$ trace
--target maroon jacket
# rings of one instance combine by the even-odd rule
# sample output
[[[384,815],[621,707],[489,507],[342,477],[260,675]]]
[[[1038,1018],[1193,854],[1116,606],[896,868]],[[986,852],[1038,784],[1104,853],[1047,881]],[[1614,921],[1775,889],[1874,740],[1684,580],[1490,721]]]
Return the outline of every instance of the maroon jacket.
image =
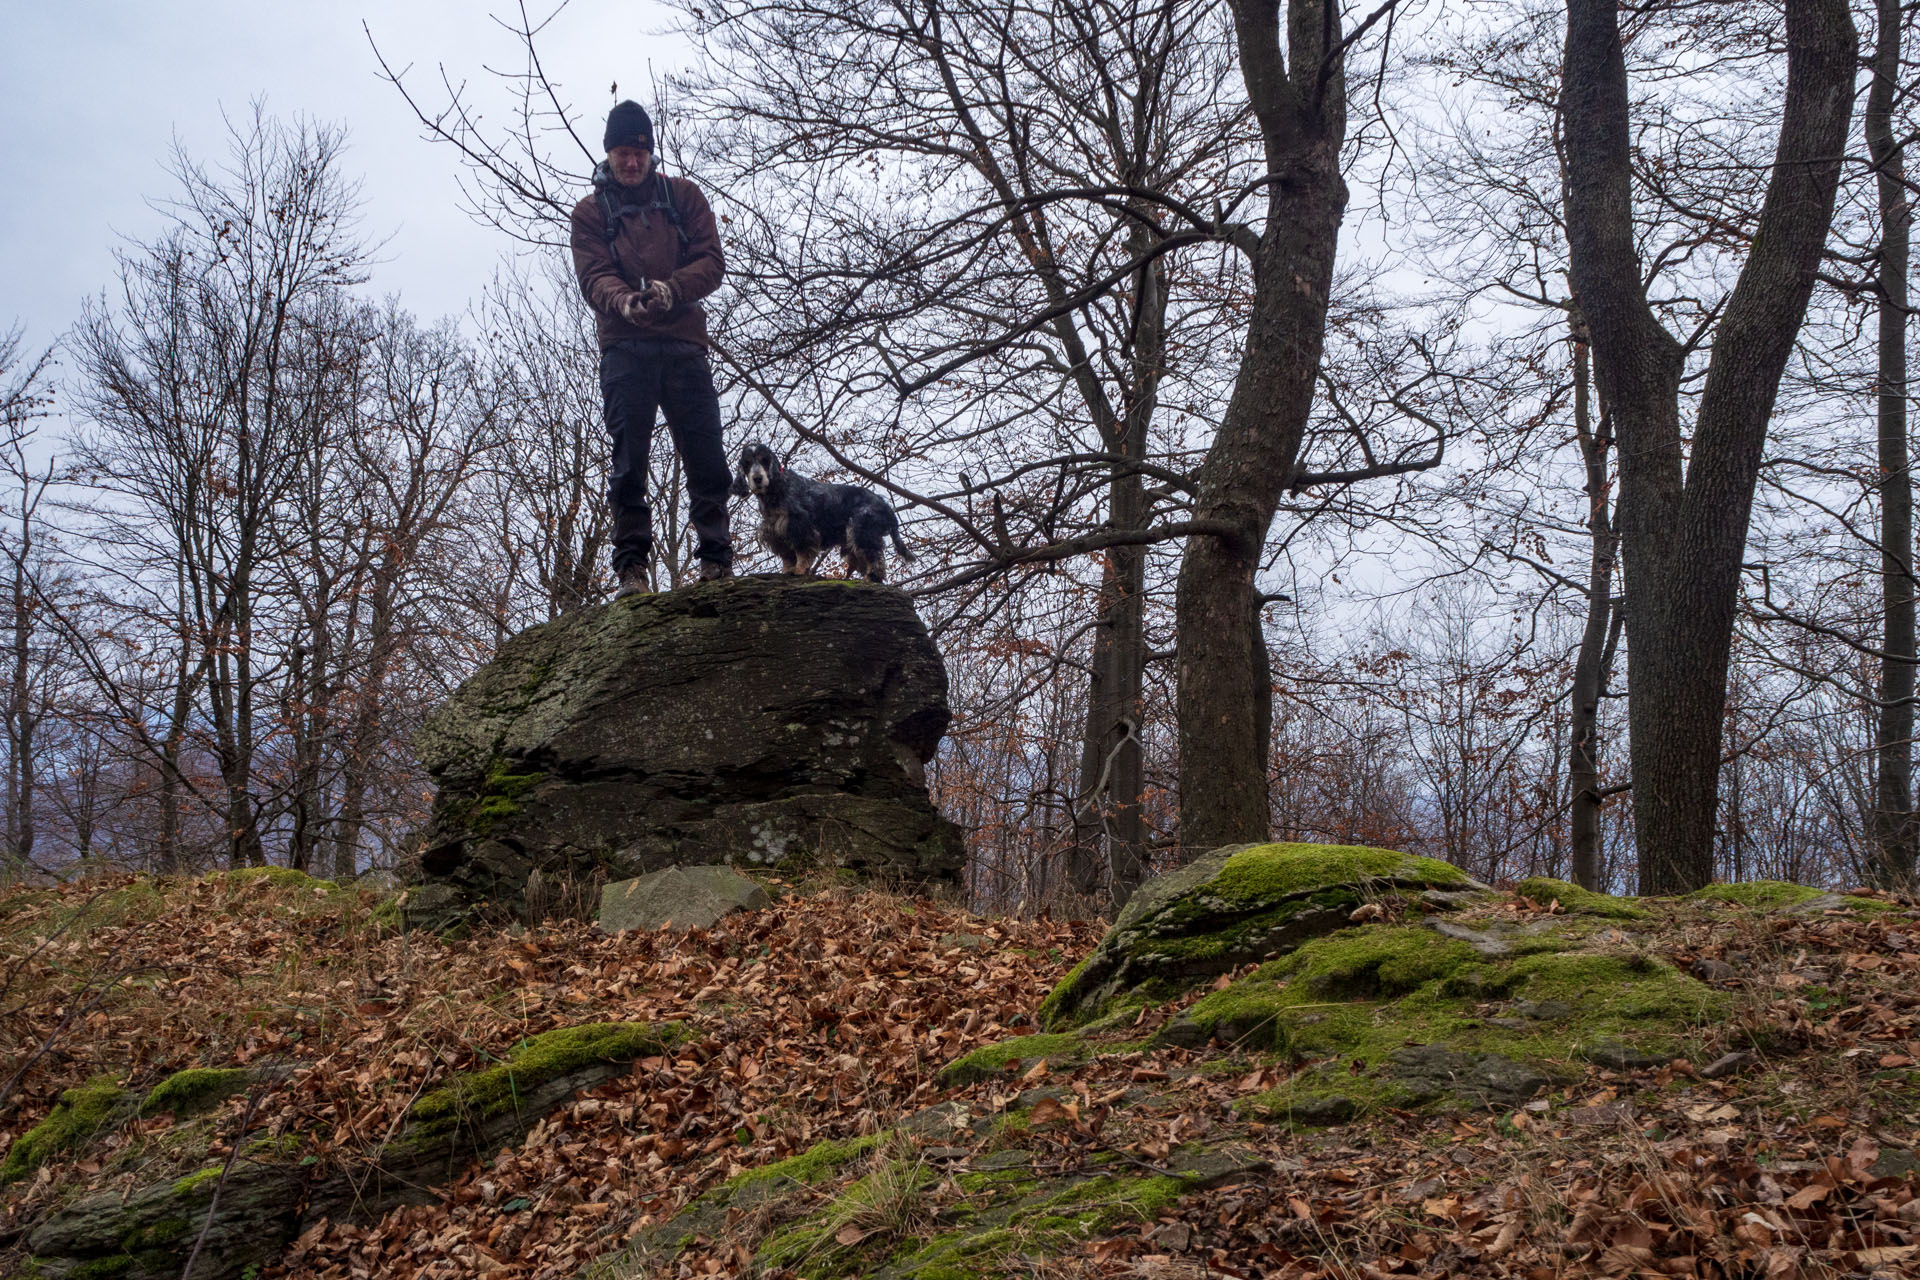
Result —
[[[638,190],[610,186],[616,204],[633,205],[621,216],[618,236],[610,248],[605,236],[606,221],[598,190],[579,201],[571,215],[571,244],[576,274],[584,295],[596,317],[599,344],[602,351],[628,339],[672,339],[710,346],[704,311],[697,303],[720,286],[725,264],[714,215],[703,193],[688,179],[650,175]],[[650,315],[639,325],[628,322],[618,311],[619,300],[638,289],[641,282],[666,279],[676,298],[671,310]],[[666,209],[660,205],[660,180],[668,184],[687,239],[684,250]]]

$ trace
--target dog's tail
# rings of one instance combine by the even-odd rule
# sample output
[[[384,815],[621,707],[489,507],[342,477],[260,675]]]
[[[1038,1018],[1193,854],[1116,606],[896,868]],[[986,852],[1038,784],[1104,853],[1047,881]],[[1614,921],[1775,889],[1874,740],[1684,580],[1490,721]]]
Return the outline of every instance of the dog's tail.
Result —
[[[900,527],[897,516],[892,519],[889,537],[896,553],[903,562],[913,563],[916,558],[903,542],[900,536]]]

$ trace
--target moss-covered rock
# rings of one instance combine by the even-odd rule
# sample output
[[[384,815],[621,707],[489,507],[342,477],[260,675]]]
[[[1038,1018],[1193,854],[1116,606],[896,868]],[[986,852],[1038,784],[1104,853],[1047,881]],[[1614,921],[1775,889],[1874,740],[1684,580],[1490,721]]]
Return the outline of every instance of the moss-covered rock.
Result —
[[[448,1183],[476,1158],[518,1142],[532,1125],[578,1091],[600,1084],[640,1058],[664,1053],[692,1037],[686,1024],[598,1023],[556,1029],[521,1042],[503,1060],[478,1070],[456,1074],[415,1100],[398,1134],[378,1151],[374,1167],[356,1179],[335,1179],[312,1190],[307,1215],[369,1220],[399,1205],[432,1202],[431,1187]]]
[[[1647,911],[1631,900],[1588,890],[1570,882],[1549,877],[1531,877],[1515,885],[1515,892],[1545,906],[1557,901],[1566,912],[1615,919],[1644,919],[1648,917]]]
[[[1276,957],[1306,941],[1344,927],[1360,903],[1390,894],[1485,889],[1456,868],[1441,861],[1378,848],[1283,843],[1226,847],[1202,855],[1176,871],[1149,882],[1132,896],[1113,928],[1087,960],[1058,985],[1038,1011],[1042,1026],[1054,1030],[1088,1022],[1128,1005],[1167,999],[1244,964]]]
[[[186,1117],[207,1109],[228,1097],[245,1090],[253,1078],[253,1073],[244,1068],[191,1068],[175,1073],[152,1088],[140,1103],[140,1114],[147,1116],[169,1111],[177,1117]]]
[[[111,1075],[99,1075],[78,1087],[64,1091],[61,1098],[45,1119],[13,1142],[0,1166],[0,1184],[11,1182],[30,1174],[48,1160],[85,1142],[101,1129],[128,1117],[132,1101],[124,1087]]]
[[[1728,998],[1667,964],[1631,950],[1595,950],[1577,929],[1516,932],[1507,951],[1494,956],[1420,926],[1373,925],[1320,938],[1196,1003],[1159,1033],[1163,1042],[1192,1045],[1212,1042],[1331,1063],[1327,1071],[1309,1071],[1247,1104],[1258,1112],[1303,1123],[1331,1123],[1383,1106],[1511,1106],[1552,1080],[1574,1076],[1589,1062],[1628,1068],[1672,1059],[1728,1012]]]
[[[522,1101],[554,1081],[594,1068],[622,1066],[640,1058],[660,1054],[685,1041],[690,1033],[684,1024],[598,1023],[556,1029],[528,1039],[510,1051],[505,1060],[481,1071],[459,1074],[419,1098],[409,1110],[406,1136],[416,1142],[429,1141],[460,1129],[482,1130],[488,1122],[521,1109]]]
[[[765,1224],[741,1241],[754,1250],[757,1270],[790,1272],[810,1280],[844,1280],[856,1276],[887,1280],[955,1280],[1020,1271],[1035,1257],[1059,1255],[1132,1223],[1150,1221],[1184,1196],[1202,1187],[1248,1175],[1267,1167],[1255,1153],[1190,1147],[1171,1154],[1165,1174],[1144,1173],[1111,1153],[1098,1154],[1087,1168],[1064,1174],[1036,1172],[1029,1155],[1015,1150],[979,1157],[947,1187],[910,1141],[897,1131],[848,1142],[826,1143],[779,1164],[746,1173],[706,1193],[667,1223],[641,1231],[626,1249],[587,1268],[580,1280],[624,1280],[669,1263],[697,1238],[713,1239],[752,1223]]]
[[[766,1209],[770,1216],[777,1214],[779,1206],[815,1196],[814,1190],[874,1150],[887,1135],[875,1134],[850,1139],[824,1141],[779,1162],[743,1172],[702,1194],[668,1221],[642,1230],[621,1251],[603,1258],[583,1272],[581,1280],[619,1280],[643,1273],[647,1265],[676,1256],[696,1237],[714,1235],[739,1214],[752,1209]]]
[[[117,1277],[121,1280],[177,1280],[197,1245],[194,1280],[235,1280],[274,1259],[296,1231],[304,1175],[300,1169],[236,1160],[230,1169],[224,1166],[128,1192],[116,1189],[85,1197],[56,1211],[28,1235],[27,1244],[48,1280],[85,1280],[89,1277]]]

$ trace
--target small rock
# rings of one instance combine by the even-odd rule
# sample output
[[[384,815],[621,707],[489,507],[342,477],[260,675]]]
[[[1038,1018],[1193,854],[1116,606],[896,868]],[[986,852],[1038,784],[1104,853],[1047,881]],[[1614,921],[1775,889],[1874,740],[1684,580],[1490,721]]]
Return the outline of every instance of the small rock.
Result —
[[[1511,1107],[1526,1100],[1550,1081],[1546,1075],[1531,1066],[1493,1053],[1471,1054],[1448,1049],[1441,1045],[1427,1045],[1398,1049],[1388,1057],[1389,1072],[1416,1100],[1452,1096],[1477,1106]]]
[[[1327,1095],[1294,1102],[1290,1105],[1287,1118],[1295,1123],[1314,1126],[1330,1126],[1344,1123],[1358,1114],[1360,1108],[1354,1100],[1343,1095]]]
[[[1724,984],[1733,983],[1739,979],[1739,972],[1731,964],[1716,958],[1704,957],[1694,961],[1690,968],[1694,977],[1706,982]]]
[[[1676,1055],[1669,1052],[1648,1051],[1617,1041],[1607,1040],[1584,1047],[1582,1054],[1588,1061],[1605,1068],[1620,1071],[1628,1071],[1657,1068],[1675,1060]]]
[[[1920,1170],[1920,1159],[1912,1150],[1900,1148],[1888,1148],[1883,1150],[1868,1171],[1873,1179],[1901,1178]]]
[[[939,935],[936,939],[936,945],[943,949],[958,949],[970,951],[979,951],[992,946],[991,940],[981,935],[963,932],[951,932]]]
[[[1509,944],[1489,933],[1480,932],[1452,921],[1437,918],[1427,920],[1428,927],[1445,937],[1471,944],[1481,955],[1493,957],[1507,954],[1511,949]]]
[[[1728,1052],[1701,1068],[1698,1074],[1703,1078],[1711,1080],[1718,1079],[1734,1074],[1747,1068],[1757,1061],[1757,1057],[1752,1051],[1743,1051]]]
[[[1823,893],[1786,908],[1788,914],[1816,914],[1832,909],[1845,907],[1851,905],[1846,897],[1831,893]]]
[[[1616,1101],[1604,1104],[1570,1108],[1561,1114],[1569,1123],[1585,1126],[1606,1126],[1610,1127],[1632,1123],[1636,1117],[1636,1110],[1630,1102]]]
[[[639,878],[607,884],[602,891],[598,917],[599,928],[610,933],[633,929],[650,930],[666,925],[683,930],[708,929],[731,912],[769,907],[772,899],[758,883],[724,865],[672,867]]]
[[[1563,1021],[1571,1019],[1576,1011],[1567,1002],[1555,999],[1547,999],[1538,1002],[1522,1000],[1514,1002],[1512,1008],[1514,1013],[1523,1018],[1541,1021]]]
[[[1177,1253],[1186,1251],[1191,1243],[1192,1231],[1189,1225],[1183,1222],[1174,1222],[1161,1225],[1153,1231],[1152,1238],[1160,1245],[1170,1251]]]
[[[1417,1203],[1436,1196],[1445,1191],[1447,1185],[1444,1179],[1437,1177],[1428,1177],[1410,1183],[1398,1193],[1397,1197],[1401,1203]]]

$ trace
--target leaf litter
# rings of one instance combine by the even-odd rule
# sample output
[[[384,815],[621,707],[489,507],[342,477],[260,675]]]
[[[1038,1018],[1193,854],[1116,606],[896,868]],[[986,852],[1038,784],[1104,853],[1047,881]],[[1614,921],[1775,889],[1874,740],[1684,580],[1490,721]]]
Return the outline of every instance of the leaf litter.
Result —
[[[50,1041],[0,1118],[0,1144],[10,1144],[47,1114],[61,1092],[106,1072],[140,1089],[185,1066],[266,1065],[262,1085],[225,1103],[211,1154],[263,1137],[290,1138],[316,1167],[352,1169],[398,1128],[410,1102],[455,1072],[484,1068],[531,1034],[586,1021],[687,1022],[689,1042],[578,1096],[422,1203],[365,1223],[325,1221],[306,1231],[267,1277],[571,1277],[728,1178],[834,1140],[877,1134],[935,1103],[956,1102],[974,1117],[1021,1116],[1017,1140],[1037,1170],[1063,1173],[1121,1162],[1147,1175],[1199,1147],[1235,1151],[1245,1173],[1186,1195],[1148,1221],[994,1260],[985,1270],[1049,1276],[1428,1277],[1682,1276],[1736,1278],[1920,1275],[1920,930],[1910,909],[1775,916],[1693,904],[1673,907],[1653,938],[1665,957],[1740,995],[1740,1013],[1691,1061],[1639,1072],[1594,1069],[1509,1113],[1389,1114],[1322,1131],[1260,1122],[1236,1105],[1304,1065],[1269,1056],[1138,1046],[1178,1005],[1148,1012],[1091,1062],[1011,1061],[999,1077],[942,1090],[938,1070],[971,1050],[1032,1031],[1031,1010],[1100,936],[1098,924],[982,918],[934,902],[843,891],[792,897],[704,932],[607,935],[571,922],[447,941],[419,935],[381,936],[367,924],[370,894],[229,884],[217,878],[172,884],[125,917],[59,930],[100,883],[0,901],[0,1062],[17,1062]],[[137,1118],[0,1191],[0,1250],[79,1187],[141,1186],[163,1167],[170,1116]],[[912,1230],[932,1230],[963,1196],[956,1177],[1010,1139],[1001,1125],[915,1137],[930,1176]],[[748,1215],[655,1269],[676,1276],[747,1275],[771,1223]],[[861,1249],[886,1233],[864,1220],[839,1227],[836,1246]],[[1716,1076],[1707,1069],[1724,1052],[1751,1055]],[[98,997],[105,974],[134,975]]]

